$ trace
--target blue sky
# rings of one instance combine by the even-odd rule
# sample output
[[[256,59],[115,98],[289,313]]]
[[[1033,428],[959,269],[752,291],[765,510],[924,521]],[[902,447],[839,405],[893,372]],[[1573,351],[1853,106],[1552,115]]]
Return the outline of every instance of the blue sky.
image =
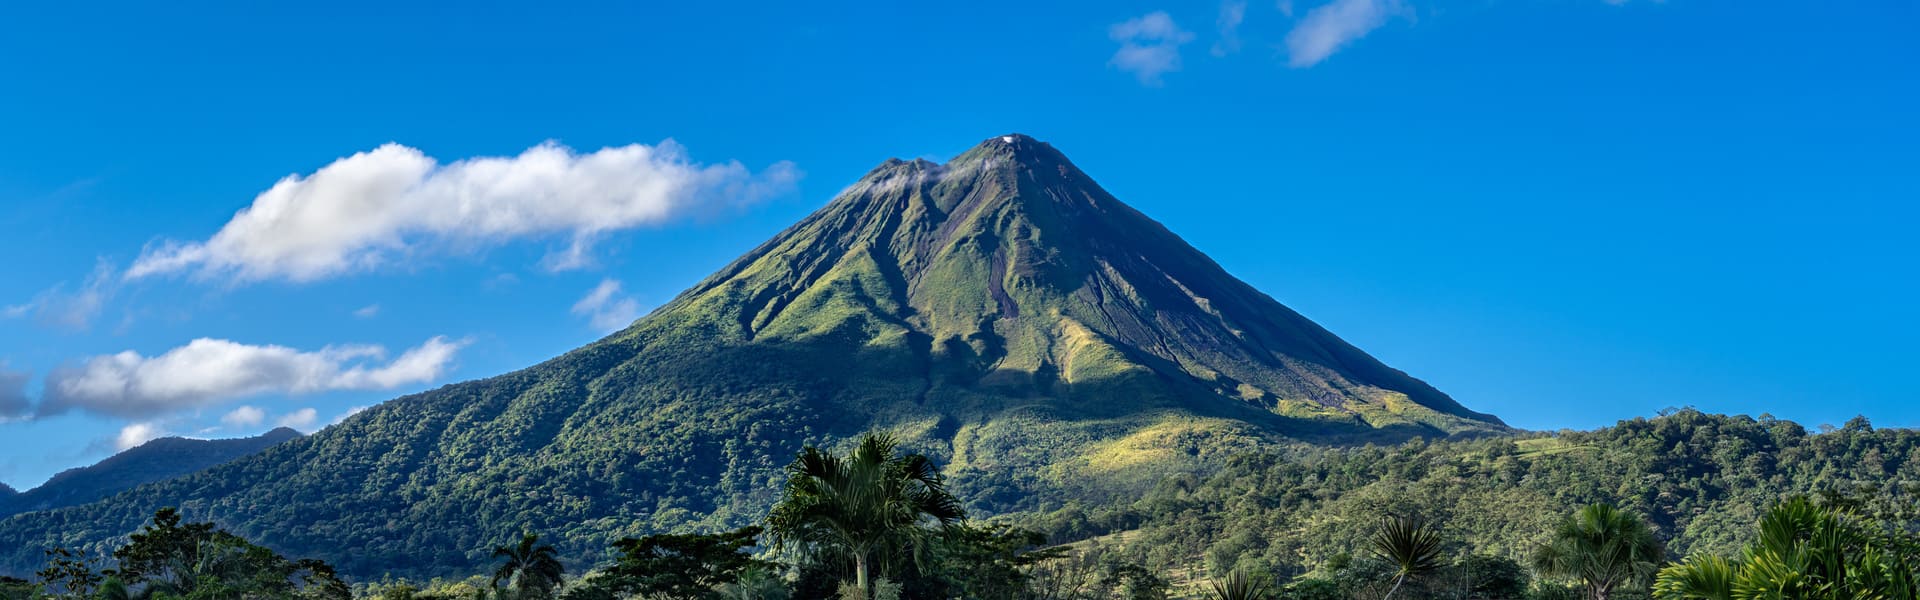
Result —
[[[1920,9],[1913,2],[1761,2],[1553,0],[1336,0],[910,4],[470,3],[442,8],[371,3],[29,3],[0,10],[0,256],[9,257],[0,295],[0,480],[22,488],[153,435],[236,436],[287,423],[309,430],[395,395],[523,367],[581,344],[657,304],[823,203],[888,156],[946,158],[987,137],[1017,130],[1054,143],[1116,195],[1163,222],[1236,274],[1379,357],[1523,428],[1589,428],[1679,405],[1832,424],[1863,413],[1882,426],[1920,425],[1910,370],[1920,360],[1915,198],[1920,198]]]

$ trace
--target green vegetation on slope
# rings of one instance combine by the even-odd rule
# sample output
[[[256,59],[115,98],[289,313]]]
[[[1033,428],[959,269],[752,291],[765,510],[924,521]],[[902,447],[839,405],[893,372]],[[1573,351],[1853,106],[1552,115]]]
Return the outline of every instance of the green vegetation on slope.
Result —
[[[1381,514],[1403,515],[1439,525],[1444,536],[1464,548],[1524,563],[1562,517],[1587,504],[1609,503],[1641,515],[1674,557],[1699,552],[1731,556],[1750,540],[1752,526],[1773,502],[1798,494],[1892,494],[1908,508],[1920,499],[1906,488],[1920,483],[1920,431],[1873,428],[1862,418],[1830,433],[1810,433],[1794,422],[1682,411],[1658,418],[1624,421],[1611,428],[1532,439],[1498,438],[1350,448],[1295,447],[1286,451],[1240,455],[1216,475],[1170,478],[1139,500],[1097,506],[1069,500],[1020,516],[1017,521],[1064,540],[1090,539],[1125,531],[1124,542],[1102,546],[1155,569],[1176,569],[1198,558],[1216,571],[1244,564],[1286,575],[1309,573],[1349,559],[1366,541]],[[1570,450],[1524,452],[1522,447]]]
[[[358,596],[397,600],[606,600],[619,597],[800,599],[1161,600],[1180,598],[1327,600],[1391,598],[1600,599],[1920,598],[1920,483],[1920,432],[1874,429],[1862,419],[1829,433],[1811,434],[1790,422],[1683,412],[1555,438],[1493,439],[1337,450],[1302,447],[1293,455],[1246,454],[1229,469],[1204,480],[1174,481],[1139,500],[964,521],[933,464],[872,437],[845,455],[807,448],[787,468],[789,479],[766,525],[710,534],[654,535],[618,540],[600,558],[566,563],[542,536],[515,534],[464,582],[362,584]],[[210,535],[212,525],[185,525],[163,510],[146,531],[113,555],[121,576],[205,562],[169,560],[201,546],[159,541]],[[326,572],[322,562],[287,562],[261,550],[258,569],[202,568],[196,597],[217,598],[250,581],[280,586],[247,597],[311,597],[308,592],[336,595],[340,587],[284,587],[302,564]],[[35,582],[0,579],[0,598],[38,598],[37,591],[102,587],[99,555],[64,550],[51,556]],[[1521,445],[1589,448],[1580,452],[1521,454]],[[1055,540],[1084,538],[1062,546],[1047,546],[1048,537],[1014,523],[1051,529]],[[245,549],[247,542],[227,536],[227,545]]]

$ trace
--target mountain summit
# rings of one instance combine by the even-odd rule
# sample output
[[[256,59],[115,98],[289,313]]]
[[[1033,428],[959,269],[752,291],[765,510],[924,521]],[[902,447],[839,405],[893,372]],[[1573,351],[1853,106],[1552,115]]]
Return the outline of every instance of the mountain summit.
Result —
[[[1176,473],[1206,472],[1236,453],[1281,441],[1360,442],[1505,431],[1498,419],[1466,410],[1443,393],[1380,362],[1232,276],[1164,227],[1112,197],[1053,147],[1018,134],[993,137],[946,163],[889,159],[817,211],[620,332],[528,369],[391,400],[314,434],[205,471],[143,487],[88,505],[18,515],[0,525],[0,572],[28,573],[52,544],[102,549],[163,506],[179,506],[291,555],[323,557],[350,574],[447,575],[471,572],[488,558],[487,549],[526,530],[552,534],[568,558],[583,566],[623,536],[739,525],[761,516],[777,497],[782,467],[805,444],[830,444],[872,428],[889,428],[942,463],[975,514],[1057,505],[1061,500],[1131,492]]]
[[[718,332],[742,340],[800,341],[829,334],[862,338],[862,351],[889,347],[910,364],[892,377],[921,379],[920,400],[938,405],[949,397],[990,395],[1015,404],[1036,397],[1056,398],[1053,409],[1112,413],[1153,405],[1228,414],[1243,406],[1310,421],[1289,432],[1305,436],[1354,431],[1341,425],[1429,428],[1442,435],[1500,425],[1496,418],[1467,410],[1443,393],[1373,358],[1232,276],[1161,225],[1109,195],[1052,146],[1021,134],[990,138],[946,164],[889,159],[824,208],[701,283],[655,314],[657,319],[685,312],[732,317]]]

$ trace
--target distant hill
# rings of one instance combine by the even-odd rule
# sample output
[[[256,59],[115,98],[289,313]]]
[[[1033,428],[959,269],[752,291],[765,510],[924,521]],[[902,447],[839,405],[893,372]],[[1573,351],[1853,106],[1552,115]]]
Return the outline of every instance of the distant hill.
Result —
[[[1041,508],[1064,499],[1095,500],[1141,491],[1170,476],[1215,471],[1232,455],[1278,442],[1351,443],[1482,436],[1510,431],[1504,424],[1381,362],[1233,276],[1171,231],[1110,195],[1053,147],[1023,135],[993,137],[946,163],[887,160],[820,209],[621,332],[528,369],[391,400],[306,438],[200,473],[131,490],[102,502],[0,521],[0,570],[25,572],[55,543],[103,550],[163,506],[175,506],[291,555],[324,558],[352,576],[474,573],[492,547],[527,530],[547,534],[576,565],[604,556],[608,542],[624,536],[739,525],[760,518],[778,495],[782,467],[805,444],[830,444],[871,428],[890,428],[941,462],[975,514]]]
[[[93,465],[64,471],[54,476],[43,484],[26,492],[18,492],[0,483],[0,517],[21,513],[83,504],[99,500],[143,484],[159,481],[202,470],[253,454],[280,443],[302,437],[298,431],[282,427],[254,437],[228,439],[204,440],[173,437],[156,439],[114,455]]]

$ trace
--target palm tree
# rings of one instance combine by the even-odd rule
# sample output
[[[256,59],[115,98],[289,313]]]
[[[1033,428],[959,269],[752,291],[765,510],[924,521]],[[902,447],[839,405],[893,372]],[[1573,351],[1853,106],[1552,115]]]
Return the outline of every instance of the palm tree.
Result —
[[[538,545],[539,535],[525,534],[517,545],[496,547],[493,554],[495,559],[505,559],[496,569],[490,585],[497,591],[502,581],[509,581],[513,592],[514,600],[532,600],[551,596],[552,591],[560,584],[565,569],[557,557],[557,551],[552,545]]]
[[[1389,516],[1384,518],[1376,533],[1371,537],[1369,551],[1375,556],[1396,566],[1396,576],[1394,584],[1382,598],[1389,599],[1408,578],[1433,571],[1440,567],[1441,536],[1438,532],[1419,519]]]
[[[928,458],[918,454],[896,455],[897,441],[888,433],[870,433],[863,436],[856,448],[843,459],[809,446],[787,468],[788,482],[783,496],[770,512],[768,522],[776,548],[826,553],[839,552],[853,561],[856,589],[870,597],[870,560],[879,550],[894,553],[910,551],[917,559],[926,546],[931,532],[924,526],[932,522],[944,527],[965,518],[957,500],[945,489],[942,477]]]
[[[1255,575],[1236,567],[1224,576],[1210,582],[1213,600],[1266,600],[1272,596],[1268,580],[1264,577]]]
[[[1563,521],[1555,530],[1552,538],[1536,550],[1533,562],[1536,570],[1545,575],[1575,578],[1582,582],[1593,600],[1607,600],[1614,591],[1649,577],[1665,555],[1660,544],[1643,521],[1635,515],[1606,504],[1593,504],[1583,508]]]
[[[1901,552],[1888,552],[1893,544],[1881,539],[1846,514],[1833,509],[1817,507],[1805,497],[1796,497],[1776,505],[1761,519],[1759,537],[1736,562],[1713,556],[1694,556],[1660,570],[1654,589],[1659,598],[1674,600],[1743,600],[1786,597],[1816,600],[1866,598],[1909,600],[1920,598],[1920,585],[1913,567]]]

